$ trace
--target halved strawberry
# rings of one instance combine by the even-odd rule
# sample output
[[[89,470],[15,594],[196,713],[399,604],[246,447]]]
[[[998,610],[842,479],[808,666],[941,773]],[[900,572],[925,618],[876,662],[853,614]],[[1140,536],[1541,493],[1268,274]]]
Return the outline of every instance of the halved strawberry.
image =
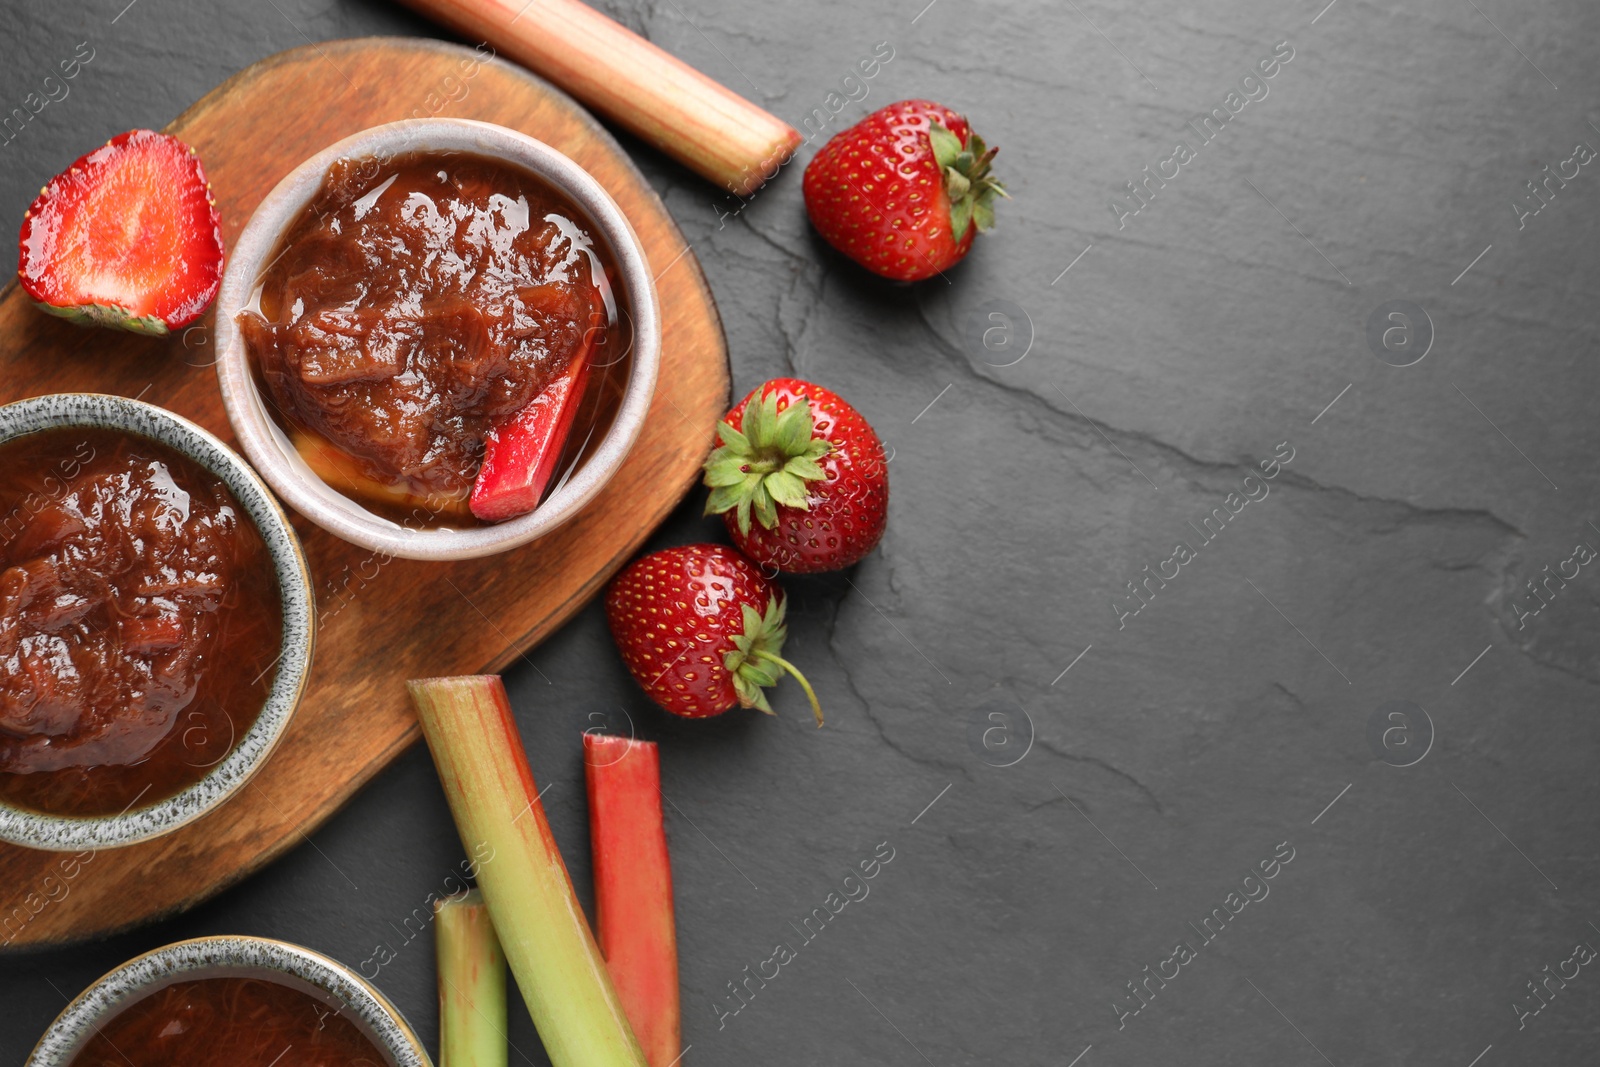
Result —
[[[49,181],[26,214],[20,236],[19,281],[41,309],[83,325],[103,325],[158,336],[191,324],[204,313],[219,289],[225,255],[220,222],[204,173],[192,149],[172,136],[148,130],[133,130],[115,137]]]

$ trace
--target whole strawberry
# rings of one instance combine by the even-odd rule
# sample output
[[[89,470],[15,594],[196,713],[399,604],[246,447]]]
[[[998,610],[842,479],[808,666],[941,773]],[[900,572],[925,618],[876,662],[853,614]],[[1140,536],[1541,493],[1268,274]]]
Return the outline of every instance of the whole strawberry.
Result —
[[[718,428],[720,443],[705,464],[704,483],[712,489],[705,513],[723,514],[730,535],[737,547],[755,563],[791,573],[809,573],[848,568],[875,548],[885,529],[888,492],[887,466],[882,445],[875,432],[853,407],[827,388],[788,377],[765,382],[731,410]]]
[[[773,713],[763,689],[775,685],[784,670],[796,677],[805,691],[820,727],[824,719],[814,691],[800,672],[780,655],[786,634],[784,595],[752,565],[731,548],[708,543],[665,549],[636,560],[610,586],[604,599],[608,623],[626,666],[648,695],[666,711],[695,719],[722,714],[736,705]]]
[[[802,185],[812,224],[830,245],[873,272],[892,279],[914,281],[940,273],[961,260],[969,250],[975,232],[993,226],[993,198],[1006,195],[1002,185],[989,174],[990,162],[998,150],[986,147],[960,114],[928,100],[908,100],[887,106],[832,137],[807,166]]]

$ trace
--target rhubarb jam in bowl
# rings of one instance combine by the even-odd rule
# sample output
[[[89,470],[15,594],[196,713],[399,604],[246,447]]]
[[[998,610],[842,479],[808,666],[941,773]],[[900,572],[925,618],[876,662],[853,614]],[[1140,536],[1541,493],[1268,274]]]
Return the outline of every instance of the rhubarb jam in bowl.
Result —
[[[58,393],[0,406],[0,840],[42,849],[75,850],[131,844],[174,830],[221,804],[263,764],[286,728],[309,674],[313,642],[311,582],[298,539],[267,488],[244,461],[208,432],[162,408],[123,397]]]
[[[218,372],[229,417],[245,453],[285,502],[340,538],[387,555],[438,561],[483,556],[527,543],[572,518],[616,472],[639,434],[654,392],[660,349],[660,317],[649,261],[621,210],[592,175],[548,145],[513,130],[470,120],[427,119],[375,127],[334,144],[296,168],[262,201],[235,245],[218,300]]]
[[[398,1010],[367,979],[327,956],[288,942],[245,936],[215,936],[173,943],[131,960],[100,978],[66,1007],[36,1045],[25,1067],[311,1067],[432,1067],[425,1048]]]

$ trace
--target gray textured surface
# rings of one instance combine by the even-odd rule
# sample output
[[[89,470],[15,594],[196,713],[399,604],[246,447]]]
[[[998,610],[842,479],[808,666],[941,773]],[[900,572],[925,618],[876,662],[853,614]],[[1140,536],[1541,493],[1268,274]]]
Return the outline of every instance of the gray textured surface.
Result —
[[[1521,630],[1513,606],[1526,581],[1599,540],[1593,406],[1600,173],[1590,164],[1520,231],[1511,204],[1523,182],[1599,139],[1600,10],[1582,0],[1382,2],[1077,4],[789,5],[680,0],[614,9],[627,24],[798,124],[880,40],[896,55],[840,121],[904,96],[932,95],[966,112],[993,144],[1015,198],[964,267],[914,289],[878,284],[825,250],[807,228],[793,170],[742,210],[648,150],[636,154],[700,254],[728,327],[737,390],[786,370],[832,385],[861,408],[895,450],[890,530],[880,550],[850,575],[793,583],[792,648],[829,705],[829,728],[813,731],[798,692],[781,695],[779,721],[665,722],[630,685],[592,606],[509,679],[556,830],[583,893],[589,876],[577,733],[597,712],[663,741],[683,962],[686,1063],[991,1063],[1104,1064],[1592,1063],[1600,1013],[1600,976],[1587,966],[1519,1031],[1514,1003],[1584,940],[1598,946],[1595,756],[1600,580],[1588,566]],[[425,752],[414,750],[300,849],[189,916],[106,943],[0,962],[0,1046],[14,1063],[63,1002],[97,974],[142,949],[202,931],[277,935],[359,964],[391,945],[378,982],[432,1038],[432,946],[404,940],[404,919],[450,876],[461,857]],[[213,6],[115,0],[32,6],[9,0],[0,101],[17,102],[83,39],[95,60],[0,158],[0,213],[13,229],[36,186],[86,148],[132,125],[159,125],[247,62],[309,39],[430,29],[389,5],[286,0]],[[1122,230],[1108,204],[1120,186],[1173,152],[1180,128],[1287,38],[1295,58]],[[1123,630],[1110,603],[1146,563],[1154,567],[1283,440],[1294,461]],[[1363,339],[1369,312],[1395,298],[1422,304],[1438,332],[1427,358],[1405,369],[1379,362]],[[1405,768],[1381,761],[1368,740],[1369,718],[1390,700],[1421,705],[1437,731],[1425,758]],[[896,857],[814,942],[801,946],[792,928],[882,841]],[[975,344],[969,322],[996,299],[1025,309],[1035,337],[1022,362]],[[1192,929],[1284,841],[1295,857],[1209,945]],[[721,1028],[713,1004],[784,940],[799,956]],[[1196,956],[1120,1031],[1115,1004],[1183,939]],[[657,538],[662,545],[714,533],[691,500]],[[536,1064],[539,1044],[519,1010],[513,1041]]]

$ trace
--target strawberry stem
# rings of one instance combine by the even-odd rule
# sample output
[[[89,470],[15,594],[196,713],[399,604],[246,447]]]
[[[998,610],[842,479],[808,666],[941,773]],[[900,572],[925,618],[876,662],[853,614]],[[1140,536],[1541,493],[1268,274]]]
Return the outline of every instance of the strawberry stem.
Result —
[[[998,149],[987,147],[981,137],[971,131],[964,142],[942,124],[935,122],[930,125],[929,140],[937,163],[941,170],[950,209],[953,240],[960,242],[972,226],[983,232],[993,226],[993,198],[1008,196],[1002,184],[990,174],[990,164]]]
[[[757,709],[769,715],[775,714],[765,694],[765,688],[776,685],[781,678],[775,666],[797,678],[807,694],[819,727],[823,724],[823,715],[814,690],[799,670],[779,655],[787,636],[786,615],[786,597],[774,592],[769,601],[764,614],[749,604],[742,605],[743,632],[732,636],[734,647],[724,655],[724,666],[733,676],[733,683],[740,705]]]
[[[706,506],[706,515],[734,511],[741,533],[748,535],[752,514],[765,529],[777,527],[779,506],[809,511],[809,483],[825,480],[826,473],[819,461],[835,447],[828,440],[814,437],[815,423],[807,397],[796,397],[780,412],[777,392],[751,398],[744,406],[739,430],[724,420],[717,428],[721,444],[712,452],[705,465],[704,483],[712,490]]]
[[[810,703],[819,728],[824,725],[824,718],[820,703],[811,685],[802,673],[790,662],[775,654],[764,649],[757,649],[752,653],[752,657],[769,661],[785,670],[799,682],[805,692]]]

